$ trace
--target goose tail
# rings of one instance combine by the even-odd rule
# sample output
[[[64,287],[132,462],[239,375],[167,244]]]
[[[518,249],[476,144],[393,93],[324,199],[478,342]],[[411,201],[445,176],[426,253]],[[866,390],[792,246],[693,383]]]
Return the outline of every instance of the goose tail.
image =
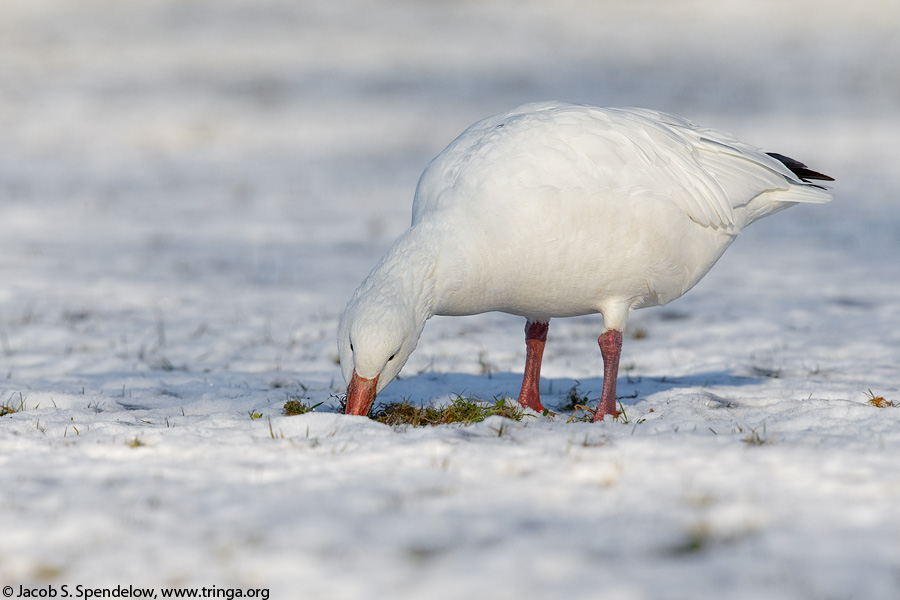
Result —
[[[799,179],[798,185],[793,186],[788,190],[779,192],[779,200],[783,202],[826,203],[833,199],[830,190],[815,181],[835,181],[832,177],[811,169],[803,163],[795,159],[778,153],[768,152],[767,155],[781,163]]]

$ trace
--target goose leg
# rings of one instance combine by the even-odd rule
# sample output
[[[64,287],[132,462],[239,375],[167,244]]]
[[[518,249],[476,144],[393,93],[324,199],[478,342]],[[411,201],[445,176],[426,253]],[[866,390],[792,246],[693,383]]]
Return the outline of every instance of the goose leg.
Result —
[[[600,404],[594,416],[594,422],[603,419],[605,415],[616,416],[616,388],[618,369],[622,343],[622,332],[611,329],[604,332],[598,339],[599,344],[604,364],[604,377],[602,394]]]
[[[542,356],[549,326],[549,322],[544,323],[528,321],[525,328],[526,338],[526,361],[521,391],[518,400],[521,405],[532,409],[541,413],[545,410],[540,401],[539,387]]]

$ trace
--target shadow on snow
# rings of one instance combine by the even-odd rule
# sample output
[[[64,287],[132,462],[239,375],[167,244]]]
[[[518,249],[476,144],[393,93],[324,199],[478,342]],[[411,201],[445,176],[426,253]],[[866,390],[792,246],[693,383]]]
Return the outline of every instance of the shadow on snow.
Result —
[[[479,375],[463,373],[441,373],[427,372],[396,380],[380,394],[378,400],[385,402],[405,399],[415,403],[427,403],[433,400],[439,402],[457,395],[485,400],[504,397],[517,399],[523,375],[507,372]],[[684,388],[731,387],[754,385],[764,382],[765,377],[753,377],[738,375],[728,371],[717,371],[678,376],[651,377],[620,374],[617,385],[617,401],[628,407],[655,393]],[[573,388],[580,404],[586,396],[588,405],[592,406],[599,401],[603,380],[601,376],[581,379],[567,378],[541,378],[541,400],[546,407],[556,409],[570,403]]]

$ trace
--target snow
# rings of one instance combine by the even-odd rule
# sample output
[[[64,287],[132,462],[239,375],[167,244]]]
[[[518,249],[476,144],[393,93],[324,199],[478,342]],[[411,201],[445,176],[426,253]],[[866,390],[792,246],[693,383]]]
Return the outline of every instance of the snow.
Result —
[[[0,419],[0,585],[32,586],[267,588],[273,598],[895,598],[900,596],[900,464],[900,409],[867,405],[867,391],[900,402],[896,372],[900,359],[900,214],[896,210],[900,85],[896,3],[827,1],[521,2],[158,0],[114,4],[97,0],[9,0],[0,4],[0,403],[23,409]],[[566,415],[422,429],[397,429],[335,412],[342,387],[334,340],[337,318],[351,292],[407,223],[417,176],[432,157],[474,120],[524,102],[544,99],[656,108],[735,133],[746,141],[799,159],[837,179],[832,205],[797,207],[751,226],[696,288],[670,306],[634,313],[626,333],[619,386],[629,423],[566,423]],[[517,393],[524,356],[522,319],[489,314],[432,320],[403,374],[379,399],[445,403],[459,393],[484,399]],[[553,320],[544,359],[543,400],[556,410],[573,386],[596,402],[600,392],[599,317]],[[322,404],[313,414],[286,418],[280,409],[290,396]]]

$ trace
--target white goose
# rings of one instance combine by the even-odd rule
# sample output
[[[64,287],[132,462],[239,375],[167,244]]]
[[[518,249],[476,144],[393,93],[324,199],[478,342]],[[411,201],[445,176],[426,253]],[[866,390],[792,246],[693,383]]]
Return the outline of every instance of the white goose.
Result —
[[[466,130],[428,165],[418,183],[412,210],[412,223],[356,290],[342,315],[338,332],[339,361],[348,386],[346,413],[367,415],[377,394],[396,377],[416,346],[426,321],[434,315],[467,315],[496,310],[526,317],[526,361],[519,403],[542,412],[539,392],[541,358],[550,318],[602,313],[604,330],[598,339],[604,364],[603,392],[594,421],[615,413],[615,391],[622,337],[629,310],[665,304],[683,295],[702,278],[746,225],[797,203],[826,203],[831,193],[809,180],[833,180],[779,154],[766,154],[724,132],[701,128],[679,117],[641,109],[610,109],[561,103],[535,103],[477,122]]]

